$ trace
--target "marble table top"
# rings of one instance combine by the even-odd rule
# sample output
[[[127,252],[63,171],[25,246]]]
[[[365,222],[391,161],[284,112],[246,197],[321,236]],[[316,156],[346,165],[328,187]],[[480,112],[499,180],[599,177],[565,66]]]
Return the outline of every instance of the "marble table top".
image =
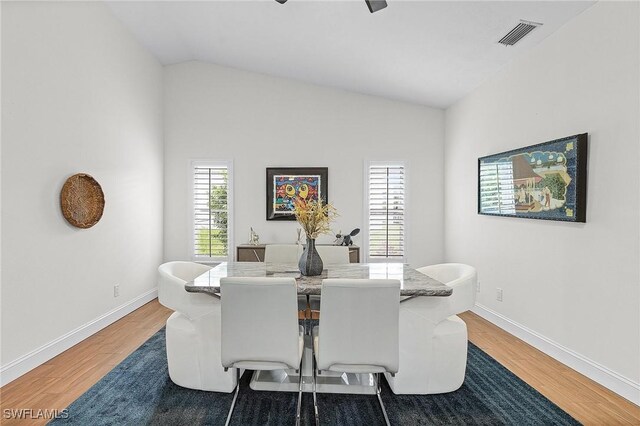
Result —
[[[220,278],[227,277],[292,277],[296,279],[298,294],[305,295],[320,295],[322,280],[326,278],[378,279],[398,279],[401,283],[401,296],[448,296],[452,294],[452,289],[444,284],[401,263],[354,263],[327,267],[321,275],[312,277],[302,276],[295,264],[281,264],[257,262],[224,262],[184,285],[187,292],[197,292],[215,294],[220,293]]]

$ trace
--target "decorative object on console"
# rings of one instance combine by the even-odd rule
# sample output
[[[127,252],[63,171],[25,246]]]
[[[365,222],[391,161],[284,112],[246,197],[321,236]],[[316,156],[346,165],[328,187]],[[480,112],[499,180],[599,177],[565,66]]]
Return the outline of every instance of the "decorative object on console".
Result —
[[[322,200],[326,204],[328,201],[327,189],[328,185],[328,168],[324,167],[296,168],[290,167],[283,168],[266,168],[267,191],[266,198],[267,202],[266,211],[266,216],[267,220],[288,220],[292,221],[296,220],[294,213],[295,200],[300,199],[308,202]]]
[[[251,245],[259,245],[259,236],[254,230],[251,226],[250,228],[250,232],[249,243]]]
[[[478,163],[478,214],[517,217],[575,222],[586,222],[587,148],[588,135],[584,133],[514,150],[479,158]]]
[[[330,204],[324,203],[322,199],[307,201],[301,198],[297,198],[294,203],[294,211],[295,217],[305,231],[307,242],[302,255],[298,264],[300,271],[303,275],[310,276],[321,275],[323,268],[323,263],[315,247],[315,240],[319,235],[331,232],[330,225],[337,215],[336,209]]]
[[[353,242],[352,237],[358,235],[360,231],[359,227],[354,229],[350,233],[346,235],[342,235],[341,231],[337,234],[336,235],[335,245],[340,245],[349,246],[353,245]]]
[[[301,228],[297,228],[297,236],[296,245],[301,245],[302,243],[301,234],[302,230]]]
[[[76,227],[85,229],[93,226],[102,218],[105,203],[104,194],[100,185],[92,176],[84,173],[78,173],[68,178],[63,185],[60,195],[60,204],[64,218],[72,225]]]

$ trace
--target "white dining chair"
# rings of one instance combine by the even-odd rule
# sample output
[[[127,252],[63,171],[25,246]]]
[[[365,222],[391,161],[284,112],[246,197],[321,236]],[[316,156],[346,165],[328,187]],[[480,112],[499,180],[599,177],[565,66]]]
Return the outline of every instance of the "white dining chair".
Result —
[[[265,246],[265,251],[264,262],[269,263],[292,264],[297,265],[302,253],[302,246],[295,244],[269,244]]]
[[[396,374],[399,367],[399,318],[400,280],[358,279],[325,279],[322,285],[322,313],[319,326],[313,328],[314,366],[314,380],[313,395],[316,424],[319,424],[319,413],[316,396],[316,376],[324,371],[347,373],[375,374],[376,393],[386,424],[390,423],[381,397],[380,382],[380,373]]]
[[[292,264],[297,266],[303,251],[303,246],[296,244],[269,244],[265,246],[265,255],[264,259],[265,263]],[[304,311],[305,323],[308,315],[309,305],[309,301],[306,295],[298,295],[298,310],[303,313]]]
[[[330,266],[341,265],[350,263],[349,256],[349,248],[346,246],[332,246],[316,245],[316,249],[319,255],[322,260],[324,267]]]
[[[402,301],[400,305],[400,363],[401,371],[393,377],[387,376],[391,390],[397,394],[435,394],[452,392],[461,387],[464,381],[467,362],[468,338],[466,324],[457,314],[471,309],[475,303],[477,276],[476,270],[471,266],[458,263],[449,263],[423,267],[416,270],[445,284],[453,289],[452,295],[447,297],[417,297]]]
[[[349,248],[346,246],[316,246],[317,251],[323,262],[324,269],[333,267],[332,266],[350,264],[349,253]],[[308,298],[309,311],[320,311],[321,305],[321,301],[319,296],[310,295]]]
[[[231,392],[236,385],[236,375],[231,372],[225,372],[221,365],[220,334],[221,308],[220,299],[207,294],[188,293],[185,289],[185,284],[200,275],[210,270],[209,266],[191,262],[175,261],[162,264],[158,269],[158,299],[162,305],[175,311],[166,321],[166,348],[169,376],[175,384],[187,388],[206,391]]]
[[[221,344],[222,350],[221,363],[224,369],[234,368],[238,371],[237,384],[231,407],[228,415],[226,425],[230,422],[240,387],[240,369],[267,370],[293,369],[299,372],[299,386],[296,416],[296,426],[300,423],[302,384],[301,362],[304,345],[304,328],[298,324],[296,283],[294,278],[241,278],[222,278],[220,282],[222,309],[222,333]]]

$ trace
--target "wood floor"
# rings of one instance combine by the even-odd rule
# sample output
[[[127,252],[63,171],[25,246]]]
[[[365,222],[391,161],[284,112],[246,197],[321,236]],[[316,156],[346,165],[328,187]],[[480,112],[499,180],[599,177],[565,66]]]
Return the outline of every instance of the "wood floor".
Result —
[[[5,425],[20,424],[42,425],[47,423],[47,419],[18,420],[5,418],[8,409],[31,409],[34,415],[40,410],[64,409],[164,325],[171,312],[154,300],[77,345],[0,389],[1,424]],[[618,396],[474,314],[467,312],[461,316],[467,324],[471,341],[582,423],[588,425],[640,425],[640,407]]]
[[[6,418],[7,409],[32,409],[31,417],[37,417],[37,409],[64,409],[161,328],[172,311],[160,305],[156,299],[128,315],[40,366],[1,388],[0,395],[1,421],[2,425],[42,425],[47,423],[49,419],[17,420]]]
[[[617,395],[538,350],[473,313],[467,312],[459,316],[468,324],[469,340],[579,421],[587,425],[640,425],[640,407]]]

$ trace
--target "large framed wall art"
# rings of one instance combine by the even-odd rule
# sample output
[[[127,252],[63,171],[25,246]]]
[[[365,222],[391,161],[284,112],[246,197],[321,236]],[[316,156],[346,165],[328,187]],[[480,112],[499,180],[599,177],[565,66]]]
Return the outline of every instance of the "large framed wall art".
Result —
[[[585,133],[522,148],[478,158],[478,214],[576,222],[586,222],[587,166],[587,134]]]
[[[294,200],[299,197],[309,201],[322,199],[326,204],[328,201],[328,196],[327,192],[328,182],[328,168],[324,167],[285,167],[281,168],[266,168],[266,216],[267,220],[286,220],[295,221],[294,211]]]

